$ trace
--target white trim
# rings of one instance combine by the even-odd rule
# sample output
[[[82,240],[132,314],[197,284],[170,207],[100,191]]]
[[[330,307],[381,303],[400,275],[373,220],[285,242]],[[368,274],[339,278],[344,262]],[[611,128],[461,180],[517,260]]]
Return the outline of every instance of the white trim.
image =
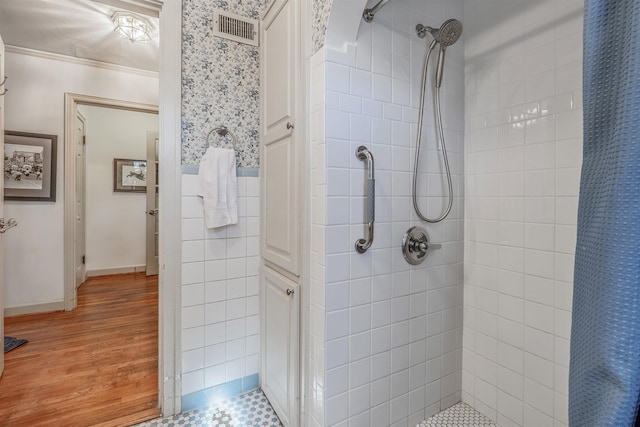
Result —
[[[28,314],[43,313],[59,311],[63,311],[65,307],[64,301],[57,302],[47,303],[28,305],[13,307],[4,307],[4,315],[5,317],[21,315]]]
[[[300,67],[301,85],[303,89],[300,94],[300,107],[299,116],[303,118],[304,127],[301,133],[303,140],[300,153],[301,165],[300,175],[301,179],[301,193],[300,206],[302,219],[301,230],[302,228],[301,284],[299,342],[300,347],[299,376],[299,419],[302,425],[311,425],[310,411],[312,395],[310,387],[309,376],[310,368],[309,364],[311,352],[310,345],[311,279],[311,176],[311,98],[311,67],[310,63],[313,52],[312,30],[312,8],[310,2],[302,1],[300,13]]]
[[[53,60],[98,68],[104,69],[112,71],[122,72],[144,76],[158,78],[159,73],[155,71],[147,70],[93,60],[73,57],[71,56],[54,53],[32,49],[9,45],[5,45],[5,51],[11,53]]]
[[[138,266],[115,267],[102,269],[86,270],[86,277],[94,277],[112,275],[125,274],[142,272],[146,271],[146,265],[136,265]]]
[[[179,413],[181,408],[181,282],[181,75],[182,53],[181,49],[182,13],[182,0],[166,0],[160,15],[160,73],[159,162],[163,171],[158,177],[161,191],[159,202],[159,231],[160,235],[159,272],[159,400],[162,416],[168,416]]]

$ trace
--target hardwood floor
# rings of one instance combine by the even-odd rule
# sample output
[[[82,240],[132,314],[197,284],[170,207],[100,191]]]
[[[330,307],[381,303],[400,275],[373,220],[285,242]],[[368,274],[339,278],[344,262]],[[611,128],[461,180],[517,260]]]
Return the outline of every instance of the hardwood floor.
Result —
[[[5,370],[0,382],[0,426],[126,426],[159,416],[158,405],[158,295],[157,276],[145,277],[144,273],[130,274],[90,278],[78,291],[78,307],[76,311],[17,316],[5,319],[5,335],[28,339],[29,343],[5,354]]]

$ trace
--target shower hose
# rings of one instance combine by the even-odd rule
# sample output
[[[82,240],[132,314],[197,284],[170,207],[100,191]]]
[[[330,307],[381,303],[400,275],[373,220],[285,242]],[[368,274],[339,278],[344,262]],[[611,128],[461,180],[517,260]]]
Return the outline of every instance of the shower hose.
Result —
[[[437,218],[433,219],[429,218],[422,214],[418,205],[417,198],[417,182],[419,159],[423,122],[425,95],[425,88],[427,79],[429,59],[436,44],[435,40],[429,47],[425,58],[422,76],[419,117],[413,177],[412,194],[413,205],[417,215],[422,220],[429,223],[436,223],[441,221],[446,218],[452,209],[453,197],[452,179],[446,149],[442,120],[440,96],[440,87],[435,85],[434,95],[436,120],[436,138],[440,138],[447,179],[448,189],[448,203],[446,208],[442,214]]]

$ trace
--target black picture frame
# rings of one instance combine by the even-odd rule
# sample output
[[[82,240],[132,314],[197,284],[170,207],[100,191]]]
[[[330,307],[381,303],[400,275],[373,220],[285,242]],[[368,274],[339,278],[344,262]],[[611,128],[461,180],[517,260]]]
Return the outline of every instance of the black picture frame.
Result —
[[[42,134],[5,130],[4,135],[4,200],[11,201],[30,201],[55,202],[56,198],[57,143],[57,135]]]

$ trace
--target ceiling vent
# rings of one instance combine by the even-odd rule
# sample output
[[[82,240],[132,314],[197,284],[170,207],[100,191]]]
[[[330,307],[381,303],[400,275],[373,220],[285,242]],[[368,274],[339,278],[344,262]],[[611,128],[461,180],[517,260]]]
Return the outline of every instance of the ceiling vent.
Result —
[[[259,21],[224,11],[218,10],[214,12],[214,35],[220,37],[255,46],[259,46],[258,29]]]

